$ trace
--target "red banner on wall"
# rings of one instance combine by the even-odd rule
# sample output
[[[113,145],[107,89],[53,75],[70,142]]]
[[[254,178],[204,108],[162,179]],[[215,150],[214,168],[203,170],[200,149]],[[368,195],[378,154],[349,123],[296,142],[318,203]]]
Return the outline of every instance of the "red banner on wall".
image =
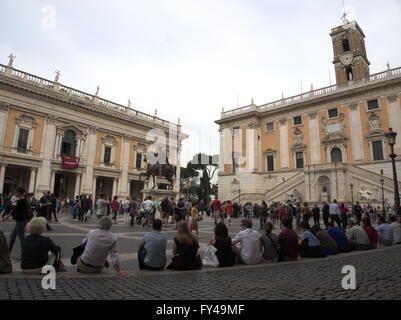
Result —
[[[76,169],[79,165],[80,159],[79,157],[63,155],[62,158],[62,162],[61,166],[66,169]]]

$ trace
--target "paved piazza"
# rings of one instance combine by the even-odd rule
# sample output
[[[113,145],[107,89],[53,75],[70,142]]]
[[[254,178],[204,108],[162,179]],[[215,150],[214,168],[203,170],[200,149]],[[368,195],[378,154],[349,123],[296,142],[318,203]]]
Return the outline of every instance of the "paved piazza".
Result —
[[[180,272],[167,270],[160,272],[138,271],[136,253],[143,234],[149,230],[138,226],[132,227],[123,225],[121,220],[111,229],[118,234],[122,270],[129,272],[127,277],[115,277],[112,271],[98,275],[88,276],[75,272],[75,268],[69,262],[73,247],[79,244],[86,232],[95,225],[95,218],[87,223],[73,221],[70,217],[60,215],[59,223],[53,223],[54,232],[50,233],[51,238],[64,249],[64,261],[68,271],[57,275],[57,286],[55,291],[41,289],[41,275],[25,275],[19,272],[19,263],[18,259],[20,252],[18,239],[12,254],[14,273],[0,276],[0,299],[90,299],[99,299],[103,300],[114,299],[166,299],[170,300],[199,299],[224,300],[237,299],[255,300],[263,299],[399,299],[401,295],[401,285],[399,269],[401,265],[401,246],[379,249],[367,252],[357,252],[318,260],[304,259],[297,263],[264,264],[253,266],[237,266],[230,268]],[[356,290],[345,290],[340,286],[344,275],[340,272],[345,265],[356,266]],[[213,234],[214,224],[210,218],[200,223],[200,241],[202,250]],[[169,236],[168,259],[170,261],[172,240],[175,234],[172,225],[163,232]],[[1,223],[1,227],[8,239],[14,223]],[[234,219],[230,232],[232,236],[239,231],[239,219]],[[256,218],[253,223],[258,226]]]

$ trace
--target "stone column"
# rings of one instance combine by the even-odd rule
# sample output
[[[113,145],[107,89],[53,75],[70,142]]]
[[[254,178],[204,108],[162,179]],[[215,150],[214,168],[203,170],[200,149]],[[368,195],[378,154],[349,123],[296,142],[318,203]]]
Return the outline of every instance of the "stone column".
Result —
[[[55,179],[55,175],[56,173],[53,169],[51,172],[51,177],[49,189],[50,193],[54,193]]]
[[[128,185],[128,173],[129,161],[130,151],[129,153],[131,137],[127,136],[123,136],[123,142],[121,150],[121,167],[122,171],[121,176],[119,180],[118,191],[118,196],[121,198],[125,198],[129,196],[127,185]]]
[[[9,106],[6,104],[2,102],[0,102],[0,151],[2,151],[4,143],[4,139],[7,121]]]
[[[289,149],[288,134],[288,130],[287,119],[281,119],[280,122],[279,135],[280,133],[280,163],[281,169],[288,168],[289,168]]]
[[[39,168],[37,176],[37,181],[38,181],[36,190],[37,196],[41,196],[42,192],[51,190],[51,161],[53,157],[54,146],[56,139],[56,123],[57,119],[52,116],[47,116],[46,121],[44,129],[44,133],[42,137],[42,144],[41,153],[43,156],[43,160],[41,165]]]
[[[80,188],[81,180],[81,176],[82,175],[78,174],[76,176],[75,186],[74,193],[74,197],[78,195],[80,195]]]
[[[309,143],[310,147],[309,150],[310,154],[311,164],[320,164],[321,160],[320,155],[320,142],[319,125],[316,112],[309,114]]]
[[[3,193],[4,184],[5,172],[6,167],[6,163],[1,163],[0,170],[0,193]]]
[[[96,190],[97,176],[93,176],[93,191],[92,196],[93,194],[93,199],[95,202],[96,196]]]
[[[61,146],[62,136],[61,132],[58,132],[56,138],[54,152],[54,158],[57,159],[60,153]]]
[[[85,152],[82,153],[88,156],[87,157],[86,169],[83,174],[83,182],[82,180],[83,188],[83,194],[95,194],[96,190],[96,177],[94,177],[94,169],[96,152],[97,128],[93,127],[90,127],[89,132],[87,139],[88,143],[86,143],[85,148]]]
[[[259,170],[259,144],[258,137],[259,125],[256,123],[251,123],[249,126],[247,138],[248,138],[247,149],[247,154],[248,152],[247,158],[249,162],[249,167],[248,165],[249,172],[254,172]]]
[[[353,162],[362,162],[364,157],[363,147],[363,143],[361,143],[363,140],[362,133],[361,120],[358,103],[354,103],[349,105],[350,113],[350,126],[352,146],[352,150]]]
[[[117,196],[117,188],[118,178],[113,178],[113,183],[112,192],[112,196],[113,198],[116,194]]]
[[[35,168],[31,168],[30,171],[30,179],[28,191],[30,193],[34,193],[35,191],[35,185],[37,169]]]
[[[176,174],[175,181],[173,189],[174,191],[179,192],[180,190],[180,178],[181,166],[180,168],[181,162],[181,147],[179,147],[179,148],[177,151],[177,155],[176,170]]]

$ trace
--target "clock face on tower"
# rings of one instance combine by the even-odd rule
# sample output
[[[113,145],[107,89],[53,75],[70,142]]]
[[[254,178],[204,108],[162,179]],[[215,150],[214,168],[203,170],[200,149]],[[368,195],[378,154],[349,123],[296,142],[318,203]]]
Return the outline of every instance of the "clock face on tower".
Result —
[[[347,52],[343,54],[340,58],[342,64],[346,66],[348,66],[352,64],[353,60],[354,57],[352,52]]]

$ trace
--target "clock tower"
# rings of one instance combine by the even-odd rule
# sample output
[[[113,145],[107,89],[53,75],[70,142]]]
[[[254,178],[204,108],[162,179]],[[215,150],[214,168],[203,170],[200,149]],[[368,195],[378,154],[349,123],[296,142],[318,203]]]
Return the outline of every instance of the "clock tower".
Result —
[[[334,55],[334,59],[333,63],[335,67],[336,79],[337,86],[347,86],[350,81],[363,81],[364,79],[368,80],[370,74],[369,71],[369,67],[370,63],[367,57],[365,45],[365,36],[362,30],[359,26],[356,21],[349,22],[345,18],[342,25],[332,30],[330,35],[332,39]]]

